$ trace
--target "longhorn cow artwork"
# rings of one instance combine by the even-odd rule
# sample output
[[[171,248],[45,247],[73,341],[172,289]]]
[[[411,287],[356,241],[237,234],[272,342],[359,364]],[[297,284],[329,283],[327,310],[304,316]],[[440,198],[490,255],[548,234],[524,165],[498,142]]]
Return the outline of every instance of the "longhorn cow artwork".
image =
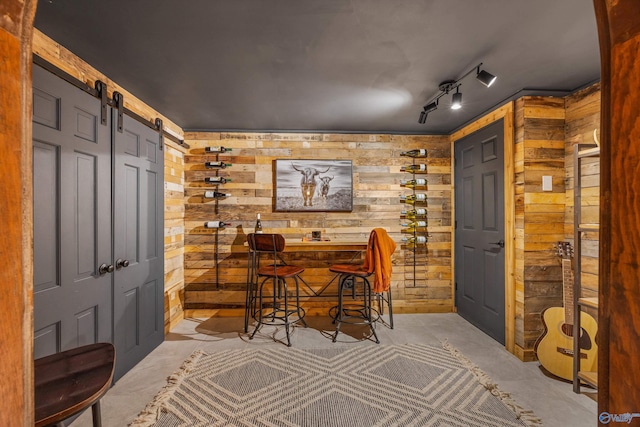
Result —
[[[316,178],[319,174],[328,172],[329,167],[322,171],[318,169],[313,167],[309,167],[299,168],[292,162],[293,169],[301,173],[302,175],[301,183],[300,183],[302,195],[304,202],[303,206],[313,206],[313,198],[315,194],[317,183]]]
[[[275,160],[275,184],[274,211],[351,211],[353,206],[352,197],[352,162],[345,160]]]
[[[320,182],[321,181],[319,190],[321,198],[324,200],[326,200],[330,187],[330,181],[335,177],[331,176],[326,176],[322,177],[319,177]]]

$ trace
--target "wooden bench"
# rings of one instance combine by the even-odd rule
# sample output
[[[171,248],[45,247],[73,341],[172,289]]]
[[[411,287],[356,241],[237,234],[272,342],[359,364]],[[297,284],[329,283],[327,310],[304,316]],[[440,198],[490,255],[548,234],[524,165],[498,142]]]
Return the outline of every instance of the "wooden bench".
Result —
[[[42,427],[55,425],[91,406],[94,427],[101,427],[100,400],[111,386],[115,363],[115,347],[109,343],[97,343],[69,350],[35,360],[34,365],[35,399],[35,427]]]

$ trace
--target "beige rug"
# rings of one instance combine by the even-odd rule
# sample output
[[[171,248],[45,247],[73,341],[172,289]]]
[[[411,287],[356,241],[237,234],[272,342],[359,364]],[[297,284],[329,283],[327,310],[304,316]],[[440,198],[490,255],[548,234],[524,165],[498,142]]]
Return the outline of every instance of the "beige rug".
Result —
[[[170,379],[168,384],[130,425],[135,427],[220,426],[356,427],[361,426],[538,426],[543,424],[532,413],[521,408],[477,367],[446,342],[441,346],[410,344],[399,346],[334,346],[323,349],[302,349],[279,347],[264,349],[231,350],[207,354],[197,350]]]

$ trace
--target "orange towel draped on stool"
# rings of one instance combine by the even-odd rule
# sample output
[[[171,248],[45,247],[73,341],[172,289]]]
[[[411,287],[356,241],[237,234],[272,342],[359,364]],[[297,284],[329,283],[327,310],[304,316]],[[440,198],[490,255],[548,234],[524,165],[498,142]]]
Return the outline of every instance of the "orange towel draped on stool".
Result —
[[[392,264],[391,257],[396,248],[396,244],[389,236],[385,230],[381,228],[375,228],[370,235],[364,262],[362,268],[370,273],[373,268],[375,271],[373,291],[377,293],[381,292],[385,292],[389,290],[391,282]]]

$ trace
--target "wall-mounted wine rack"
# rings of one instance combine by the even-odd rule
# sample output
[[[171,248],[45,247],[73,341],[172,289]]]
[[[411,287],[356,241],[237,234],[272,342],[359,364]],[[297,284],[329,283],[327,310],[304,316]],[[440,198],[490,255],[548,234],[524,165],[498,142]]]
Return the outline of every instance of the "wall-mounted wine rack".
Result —
[[[416,256],[417,250],[421,247],[425,247],[428,240],[427,203],[427,183],[426,179],[427,165],[423,163],[416,163],[422,159],[427,159],[427,152],[423,148],[402,152],[401,156],[411,157],[413,161],[411,165],[405,166],[400,170],[411,174],[411,179],[401,181],[401,186],[412,189],[411,194],[406,195],[401,195],[401,199],[406,205],[402,215],[404,229],[403,232],[411,236],[403,239],[406,243],[405,247],[411,249],[413,258],[413,278],[414,286],[416,285],[417,271],[417,260]]]
[[[219,146],[205,147],[205,154],[210,154],[215,155],[215,160],[207,160],[204,164],[206,169],[215,171],[215,175],[205,177],[203,182],[215,186],[215,190],[207,189],[202,196],[203,200],[210,199],[215,202],[215,215],[218,216],[219,212],[219,201],[232,195],[218,191],[220,186],[225,184],[231,181],[231,179],[219,175],[221,169],[222,170],[233,165],[225,162],[219,159],[220,154],[229,153],[231,149]],[[216,288],[219,288],[219,235],[218,231],[225,228],[228,224],[223,221],[216,220],[205,222],[204,227],[215,230],[214,245],[214,261],[216,268],[215,273],[216,281]]]

